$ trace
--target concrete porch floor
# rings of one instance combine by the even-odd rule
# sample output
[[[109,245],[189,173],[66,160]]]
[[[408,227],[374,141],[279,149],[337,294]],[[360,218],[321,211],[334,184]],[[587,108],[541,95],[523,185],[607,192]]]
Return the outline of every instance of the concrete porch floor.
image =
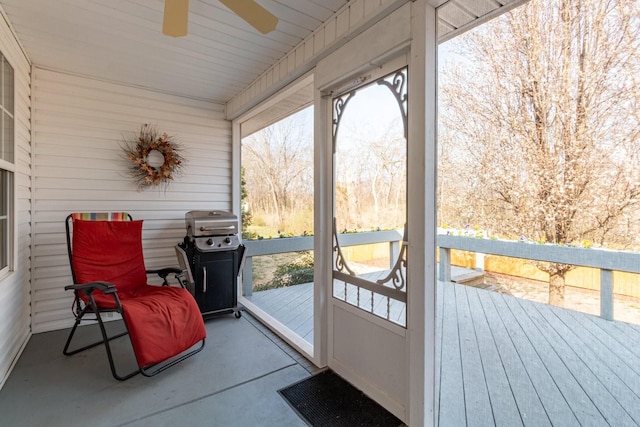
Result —
[[[260,324],[244,311],[241,319],[226,316],[206,321],[208,338],[205,347],[201,352],[152,378],[138,375],[124,382],[116,381],[111,375],[104,346],[100,346],[72,356],[63,356],[62,351],[69,330],[55,331],[33,335],[17,364],[0,392],[0,427],[36,426],[302,426],[306,425],[276,391],[318,372],[317,368]],[[114,357],[122,363],[123,370],[135,366],[132,353],[124,338],[119,338],[114,349]],[[120,322],[109,322],[116,328]]]

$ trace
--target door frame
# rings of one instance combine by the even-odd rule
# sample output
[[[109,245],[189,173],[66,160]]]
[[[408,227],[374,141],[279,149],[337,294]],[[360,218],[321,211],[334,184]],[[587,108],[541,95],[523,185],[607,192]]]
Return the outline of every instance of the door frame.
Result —
[[[241,157],[242,123],[271,108],[313,82],[314,76],[313,72],[309,72],[291,83],[275,95],[246,112],[232,121],[232,168],[234,175],[232,186],[232,207],[234,214],[241,219],[241,181],[240,177],[242,164]],[[240,278],[237,284],[238,302],[260,321],[271,329],[277,335],[319,367],[326,366],[321,363],[318,341],[315,335],[317,326],[314,322],[314,345],[310,344],[301,337],[294,333],[277,319],[243,296],[242,282]],[[317,309],[316,297],[314,295],[314,314]],[[317,209],[315,204],[314,211],[315,217]],[[314,102],[314,112],[316,107]]]
[[[324,252],[325,261],[329,261],[331,273],[328,279],[327,294],[327,334],[328,366],[382,405],[399,418],[406,422],[407,391],[408,385],[406,329],[390,321],[381,318],[333,297],[333,239],[330,252]],[[349,76],[349,82],[324,89],[326,102],[329,107],[328,123],[332,125],[334,118],[333,100],[351,91],[364,87],[409,65],[408,48],[402,48],[375,64],[366,63],[358,68],[358,74]],[[325,173],[331,177],[331,218],[335,217],[335,182],[336,170],[334,150],[333,129],[325,142],[331,149],[331,155]],[[332,237],[333,224],[325,233]],[[388,102],[394,102],[397,107],[397,101],[390,97]],[[407,79],[411,80],[409,69]]]
[[[427,0],[417,0],[408,3],[388,15],[318,63],[315,70],[316,100],[316,169],[327,171],[332,154],[330,139],[331,135],[331,91],[352,84],[358,76],[376,64],[382,64],[404,52],[409,54],[409,118],[407,211],[409,239],[408,243],[409,261],[407,267],[407,325],[404,342],[404,365],[406,381],[401,403],[381,392],[377,395],[364,387],[362,389],[409,425],[434,425],[435,353],[435,316],[436,266],[435,257],[436,227],[435,208],[437,159],[436,154],[436,53],[437,49],[435,8]],[[322,284],[323,290],[316,289],[325,302],[321,314],[327,329],[325,338],[327,345],[320,348],[321,356],[329,366],[338,366],[332,358],[334,349],[329,338],[329,332],[334,325],[330,319],[329,302],[332,284],[332,239],[331,235],[333,206],[333,176],[327,172],[316,180],[316,205],[318,209],[315,228],[317,233],[324,230],[322,237],[316,240],[316,286]],[[348,379],[358,386],[368,380],[351,375]],[[330,306],[341,308],[338,303]]]

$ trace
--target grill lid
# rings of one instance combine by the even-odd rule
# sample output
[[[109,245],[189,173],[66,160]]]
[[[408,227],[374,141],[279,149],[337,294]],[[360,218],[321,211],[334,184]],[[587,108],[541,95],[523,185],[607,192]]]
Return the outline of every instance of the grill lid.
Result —
[[[215,236],[223,236],[238,234],[238,221],[237,216],[229,212],[223,211],[188,211],[185,216],[185,220],[187,231],[187,235],[190,237]]]

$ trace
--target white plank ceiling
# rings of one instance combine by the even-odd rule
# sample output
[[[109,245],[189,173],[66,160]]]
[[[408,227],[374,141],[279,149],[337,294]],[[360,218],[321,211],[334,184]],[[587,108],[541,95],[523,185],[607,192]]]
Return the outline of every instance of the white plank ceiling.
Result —
[[[161,34],[164,0],[1,0],[1,4],[5,11],[31,61],[38,66],[212,101],[225,102],[248,84],[307,36],[336,11],[346,4],[348,0],[260,0],[260,4],[279,18],[277,30],[267,35],[261,35],[217,0],[190,0],[189,36],[180,38],[173,38]]]
[[[348,4],[348,0],[256,0],[260,4],[278,17],[279,21],[276,31],[263,36],[216,0],[190,0],[189,36],[181,38],[171,38],[161,33],[164,0],[0,0],[2,6],[27,55],[34,65],[42,68],[70,73],[214,102],[225,103],[282,57],[337,11]],[[451,0],[442,7],[439,28],[441,40],[447,32],[454,34],[470,22],[522,0]],[[440,0],[430,0],[435,6],[446,2]]]

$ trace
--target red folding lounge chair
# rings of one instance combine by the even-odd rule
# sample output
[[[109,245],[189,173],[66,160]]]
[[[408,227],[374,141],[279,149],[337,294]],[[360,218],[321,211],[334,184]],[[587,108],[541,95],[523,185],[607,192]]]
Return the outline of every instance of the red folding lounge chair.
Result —
[[[75,323],[70,333],[63,351],[64,355],[71,355],[104,343],[113,376],[119,380],[125,380],[139,373],[148,376],[154,375],[200,351],[204,347],[206,334],[202,316],[192,295],[181,287],[169,286],[167,278],[170,274],[180,275],[182,270],[174,268],[146,271],[144,264],[142,245],[142,220],[134,221],[128,213],[73,213],[66,218],[67,246],[74,284],[66,286],[64,290],[73,290],[75,295],[74,304]],[[137,370],[120,376],[116,371],[109,341],[128,334],[129,335],[138,366]],[[84,316],[89,313],[94,314],[100,328],[102,340],[74,350],[69,350],[74,334]],[[117,311],[122,317],[127,331],[111,337],[107,336],[101,313]],[[163,280],[163,286],[147,285],[147,273],[158,274]]]

